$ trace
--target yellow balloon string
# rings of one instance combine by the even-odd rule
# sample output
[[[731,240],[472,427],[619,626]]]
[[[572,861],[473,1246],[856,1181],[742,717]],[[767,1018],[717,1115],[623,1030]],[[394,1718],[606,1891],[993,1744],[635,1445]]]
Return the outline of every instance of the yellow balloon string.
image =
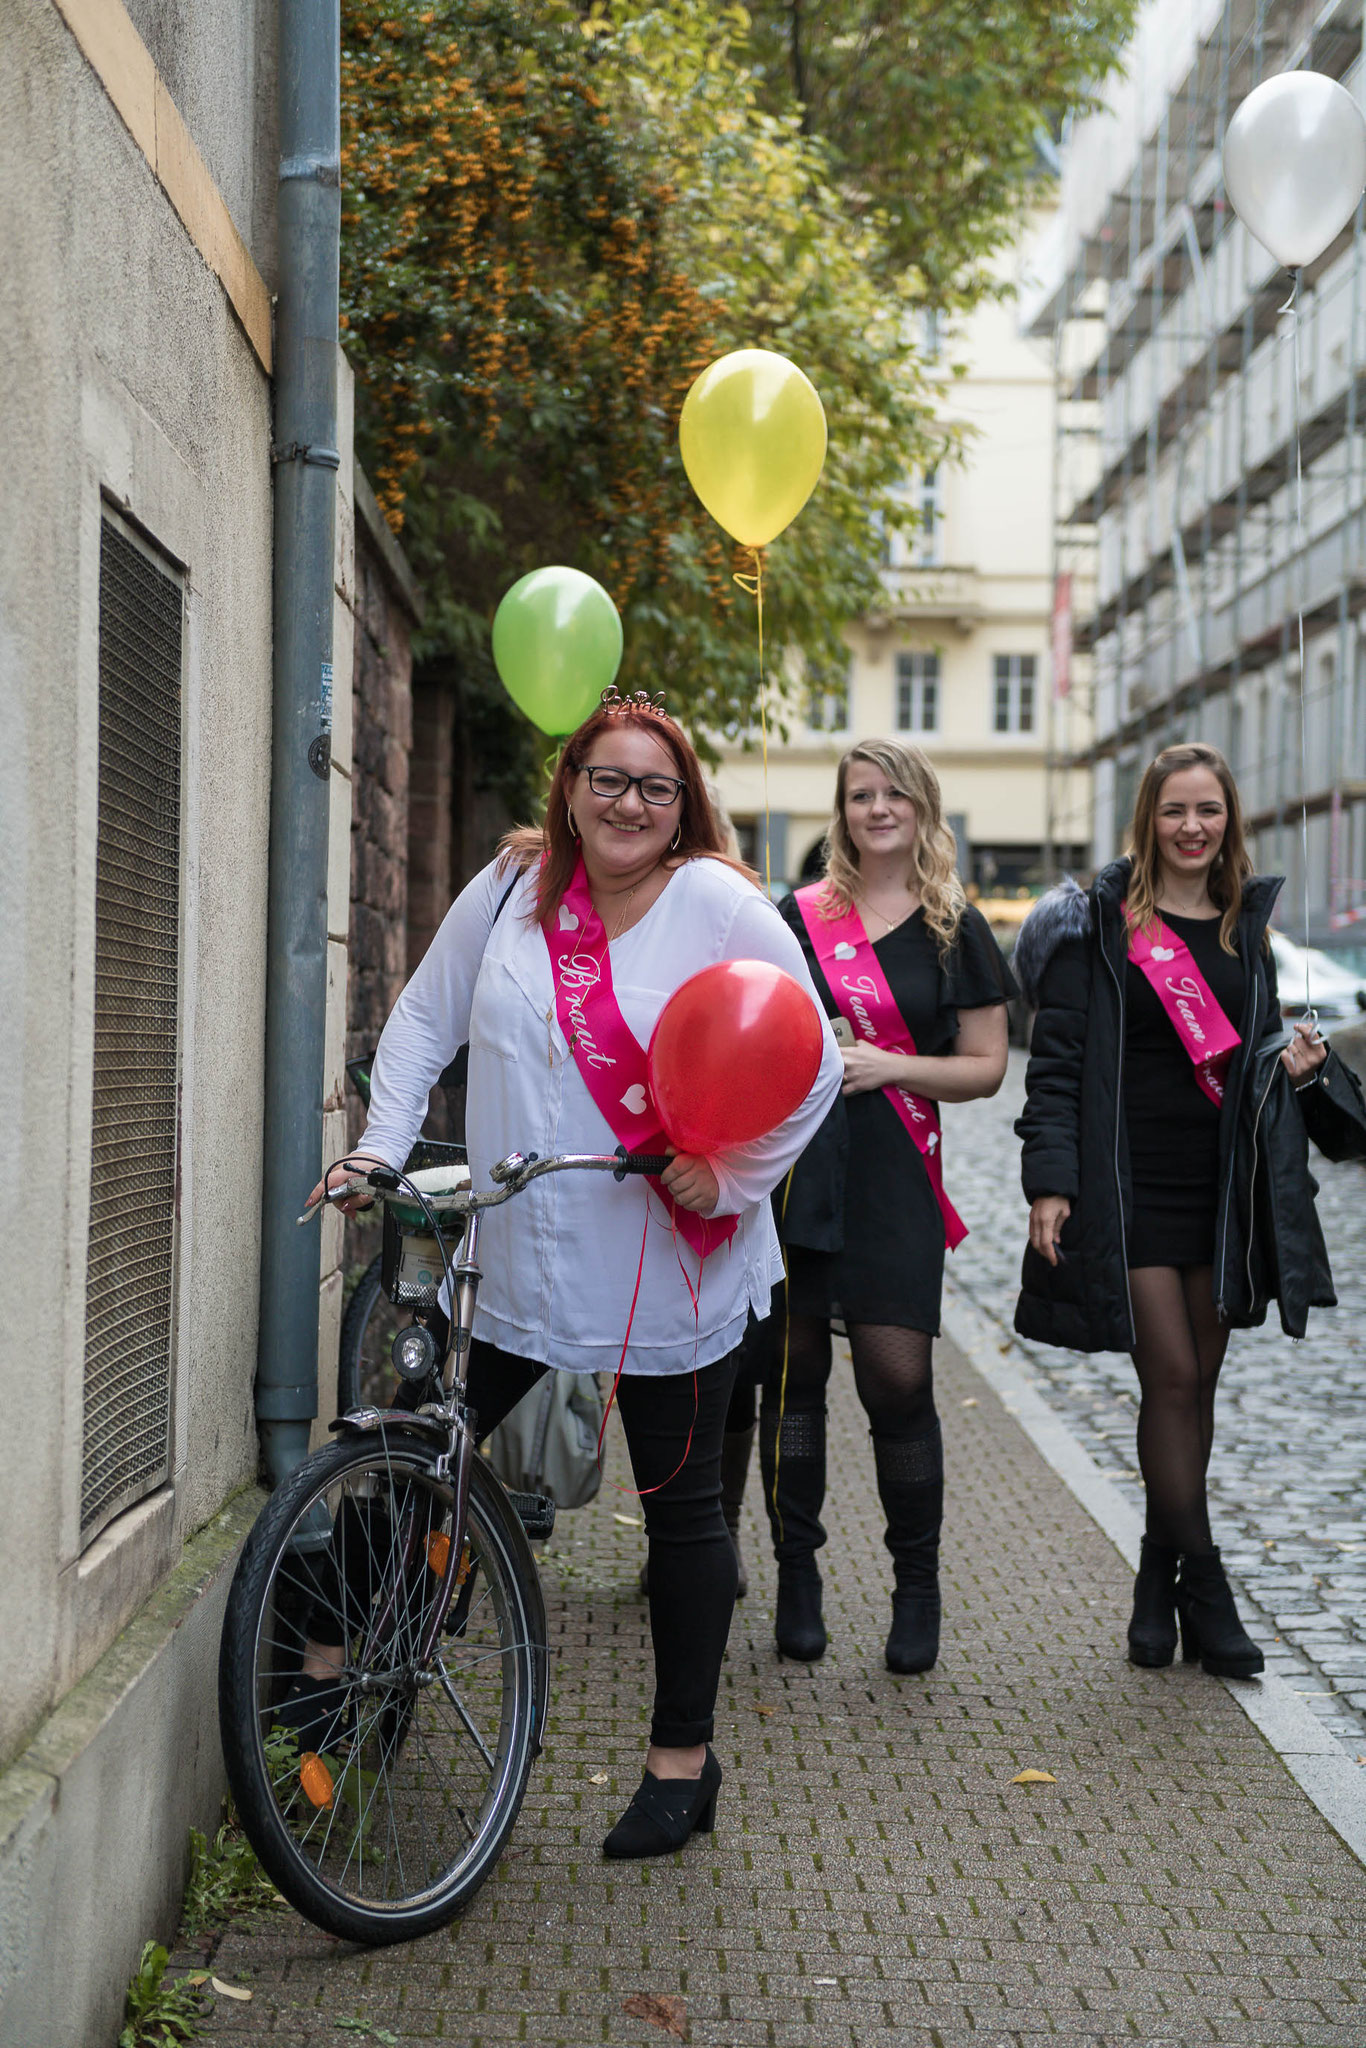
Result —
[[[788,1294],[789,1281],[785,1242],[780,1239],[780,1254],[783,1266],[784,1318],[783,1357],[779,1391],[778,1424],[774,1442],[773,1484],[771,1498],[778,1529],[778,1542],[784,1541],[785,1525],[778,1499],[778,1480],[781,1457],[781,1436],[785,1410],[789,1363],[790,1313]],[[795,1167],[790,1169],[785,1182],[780,1217],[784,1227]]]
[[[772,897],[771,858],[771,819],[768,778],[768,737],[767,733],[763,627],[762,550],[758,546],[749,549],[754,563],[753,575],[734,571],[732,581],[756,599],[758,636],[759,696],[763,774],[763,801],[765,830],[764,851],[765,890]]]

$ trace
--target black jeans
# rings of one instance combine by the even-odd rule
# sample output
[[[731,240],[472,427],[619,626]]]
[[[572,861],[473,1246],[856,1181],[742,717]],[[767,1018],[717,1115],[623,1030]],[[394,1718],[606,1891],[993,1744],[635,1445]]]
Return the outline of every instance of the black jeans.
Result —
[[[720,1673],[736,1596],[737,1562],[721,1508],[721,1449],[739,1353],[732,1353],[705,1368],[660,1376],[622,1374],[617,1396],[649,1543],[649,1604],[656,1679],[651,1741],[662,1747],[691,1747],[711,1739]],[[476,1412],[479,1440],[488,1435],[549,1368],[477,1339],[472,1344],[466,1392]]]

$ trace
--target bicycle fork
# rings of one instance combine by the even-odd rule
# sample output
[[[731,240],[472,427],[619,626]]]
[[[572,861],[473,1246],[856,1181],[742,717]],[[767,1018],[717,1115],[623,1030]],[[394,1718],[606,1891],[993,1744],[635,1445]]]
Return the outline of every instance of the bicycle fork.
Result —
[[[474,1311],[482,1273],[477,1263],[479,1212],[469,1212],[459,1260],[453,1271],[454,1291],[448,1351],[442,1369],[442,1385],[452,1416],[449,1444],[437,1462],[437,1477],[454,1482],[450,1546],[438,1594],[424,1627],[418,1651],[419,1663],[424,1668],[430,1663],[456,1593],[463,1585],[471,1466],[476,1440],[477,1418],[465,1398]]]

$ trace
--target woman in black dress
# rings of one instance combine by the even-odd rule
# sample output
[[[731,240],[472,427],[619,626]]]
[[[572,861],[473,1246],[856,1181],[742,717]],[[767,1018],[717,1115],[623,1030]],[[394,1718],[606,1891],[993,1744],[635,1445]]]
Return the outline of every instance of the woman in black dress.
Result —
[[[824,1543],[826,1389],[832,1367],[831,1322],[842,1319],[850,1343],[855,1386],[869,1420],[895,1586],[885,1662],[897,1673],[929,1669],[938,1654],[940,1607],[937,1566],[943,1495],[942,1445],[933,1392],[932,1347],[939,1325],[946,1230],[962,1235],[940,1181],[938,1102],[966,1101],[998,1090],[1008,1060],[1005,1004],[1015,987],[984,918],[965,901],[935,773],[919,748],[891,740],[860,743],[840,761],[824,882],[784,900],[781,911],[801,940],[816,989],[832,1018],[843,1019],[845,1079],[842,1097],[773,1199],[787,1264],[786,1288],[775,1292],[771,1355],[760,1414],[761,1464],[779,1574],[775,1631],[781,1654],[814,1662],[827,1647],[816,1553]],[[903,1026],[893,1029],[846,993],[880,978]],[[870,944],[875,963],[853,957]]]
[[[1251,874],[1235,783],[1220,753],[1206,745],[1168,747],[1147,769],[1137,795],[1130,854],[1102,870],[1086,895],[1072,883],[1044,898],[1021,930],[1014,963],[1037,1010],[1020,1132],[1031,1227],[1016,1327],[1027,1336],[1075,1349],[1129,1349],[1139,1380],[1138,1456],[1147,1496],[1146,1526],[1129,1635],[1130,1660],[1150,1667],[1173,1661],[1179,1610],[1185,1651],[1222,1676],[1253,1676],[1264,1658],[1241,1625],[1211,1537],[1206,1492],[1216,1387],[1231,1324],[1262,1321],[1269,1297],[1294,1290],[1300,1331],[1305,1307],[1333,1301],[1313,1206],[1301,1117],[1292,1115],[1294,1144],[1270,1150],[1268,1106],[1279,1071],[1281,1088],[1316,1086],[1328,1050],[1306,1019],[1285,1044],[1267,925],[1281,882]],[[1269,1030],[1273,1045],[1253,1102],[1248,1076]],[[1280,1185],[1264,1186],[1270,1165]]]

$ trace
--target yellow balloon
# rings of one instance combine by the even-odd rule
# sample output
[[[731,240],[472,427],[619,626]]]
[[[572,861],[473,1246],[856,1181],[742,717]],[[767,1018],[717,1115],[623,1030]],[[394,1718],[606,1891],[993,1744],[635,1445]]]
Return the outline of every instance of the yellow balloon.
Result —
[[[720,525],[740,543],[753,548],[768,545],[801,511],[821,475],[828,438],[822,402],[810,380],[783,355],[760,349],[746,349],[728,354],[710,365],[693,383],[682,408],[678,432],[684,468],[699,499]]]

